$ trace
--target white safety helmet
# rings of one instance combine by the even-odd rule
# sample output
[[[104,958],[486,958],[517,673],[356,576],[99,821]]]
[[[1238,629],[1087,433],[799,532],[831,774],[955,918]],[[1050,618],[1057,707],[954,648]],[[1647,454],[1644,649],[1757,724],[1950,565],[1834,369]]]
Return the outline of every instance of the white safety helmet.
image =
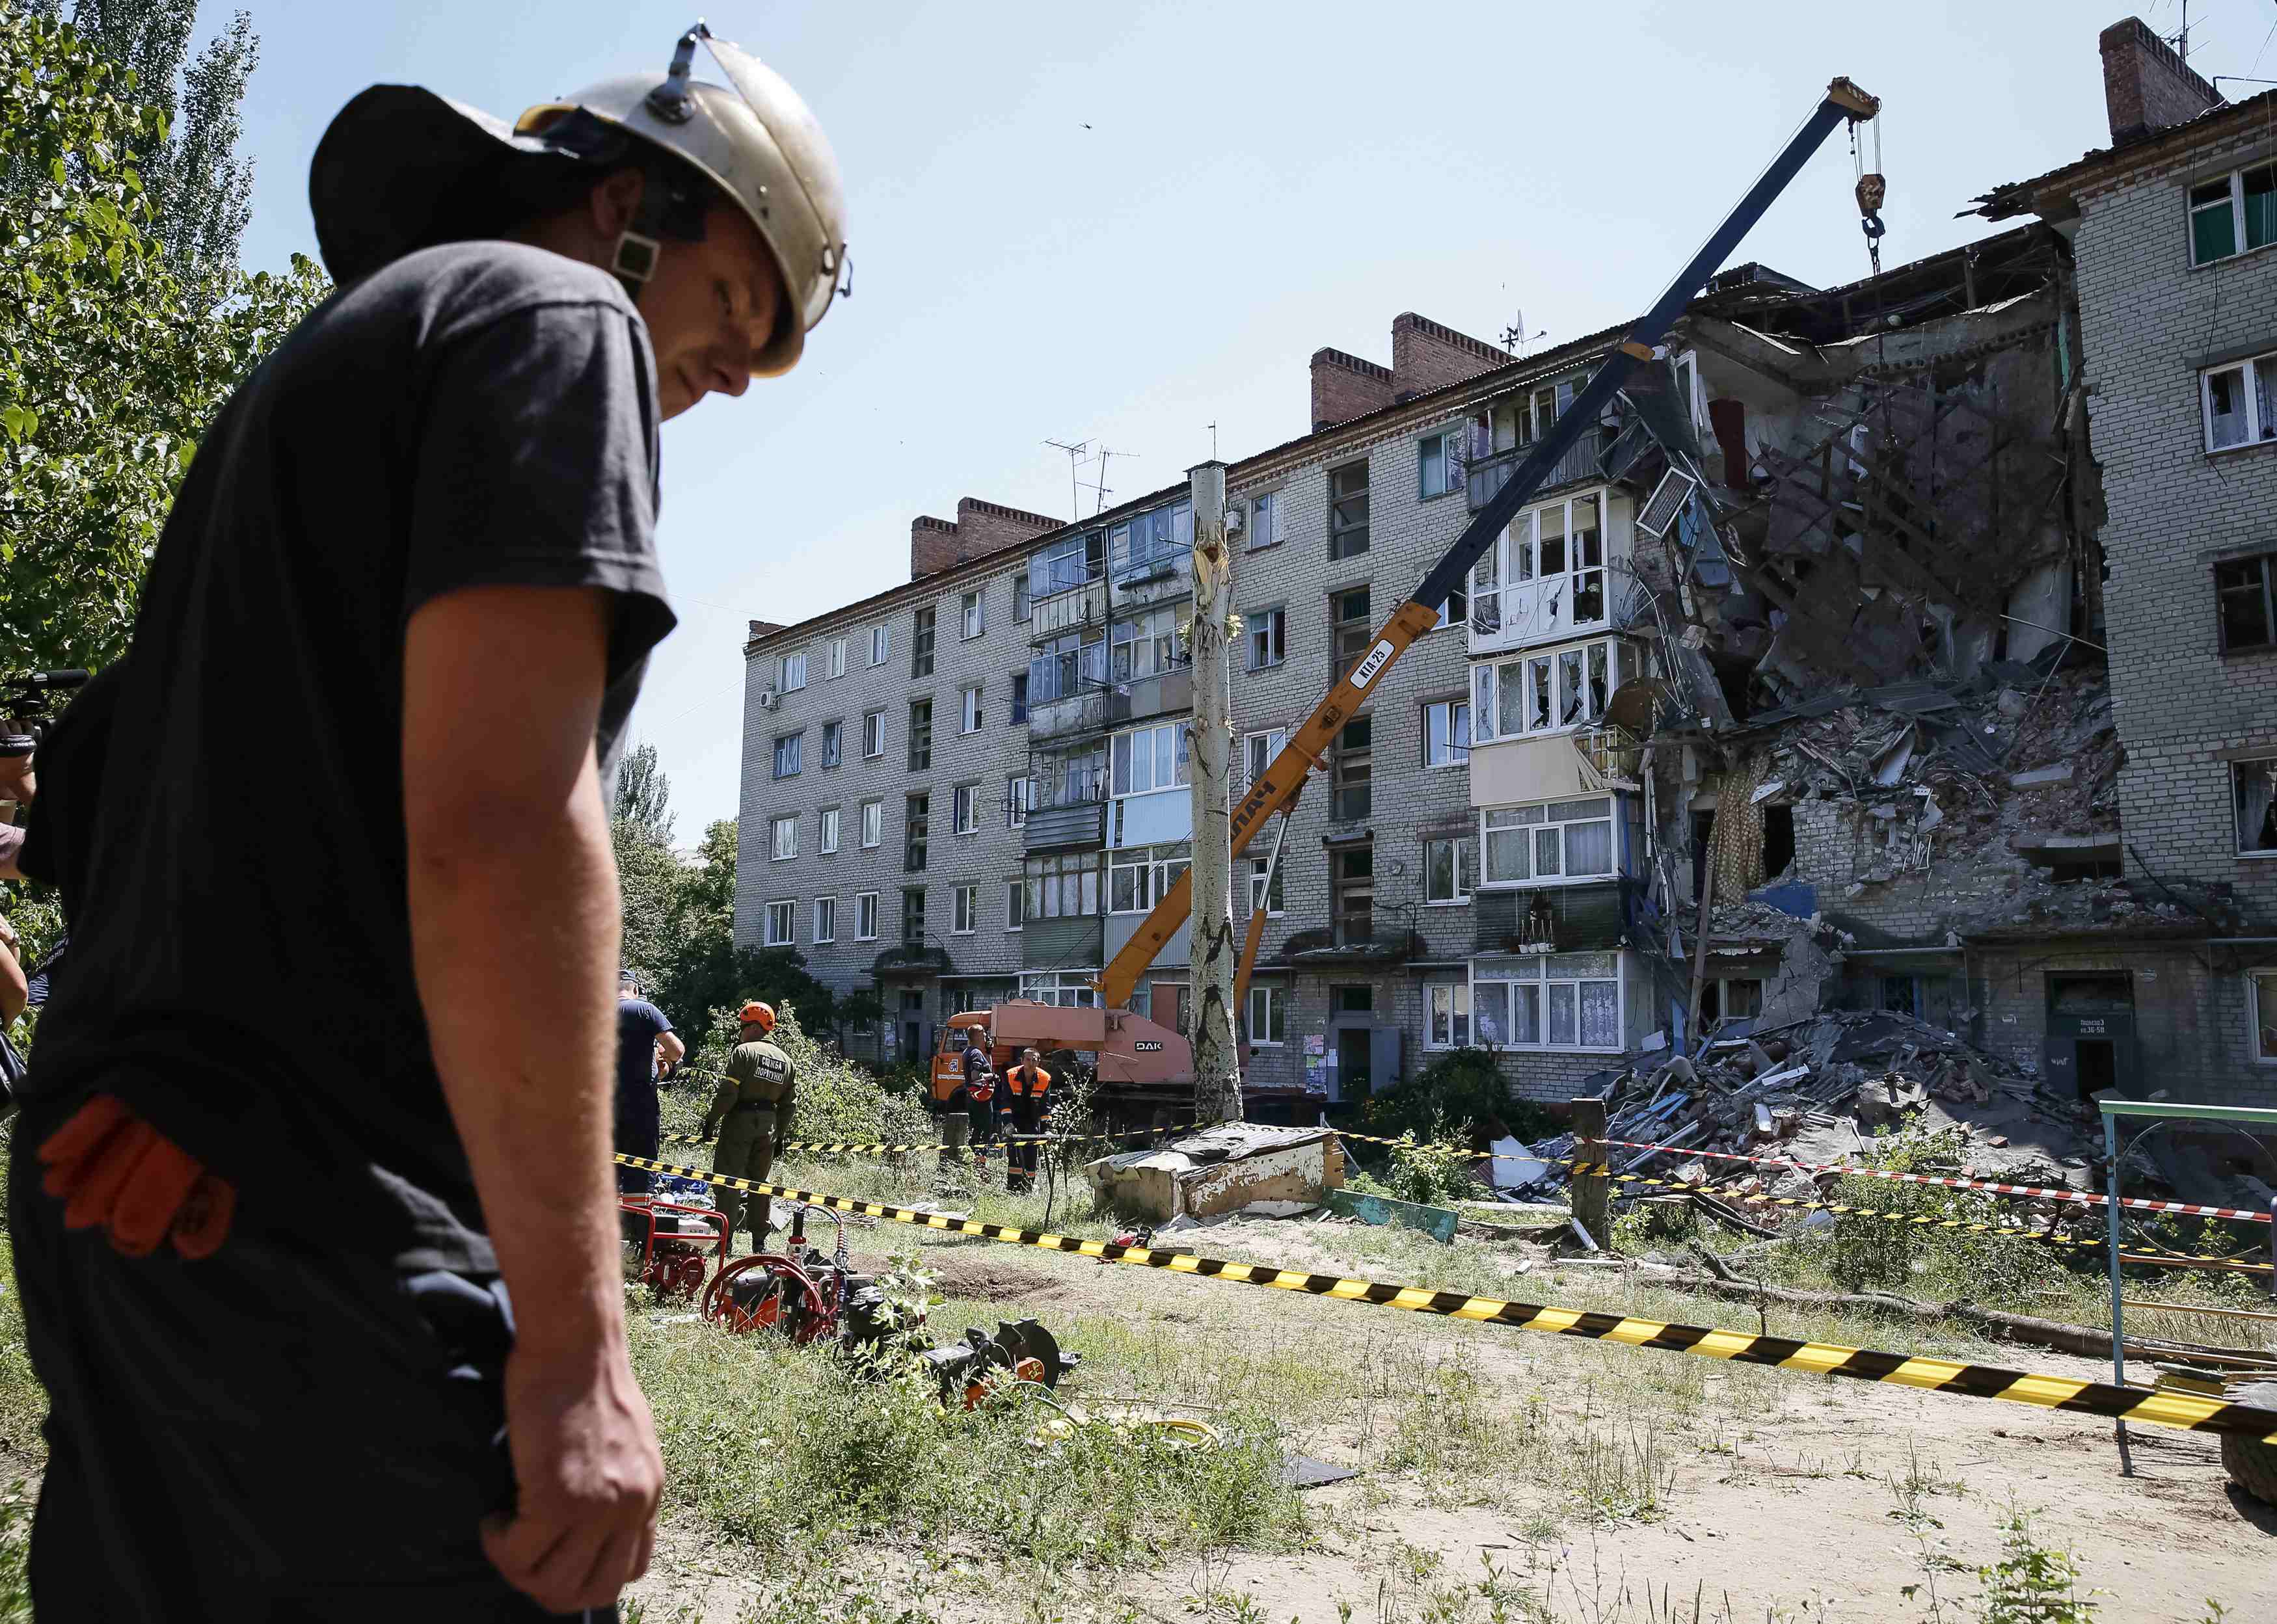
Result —
[[[788,294],[778,331],[752,360],[755,376],[788,372],[836,293],[851,291],[838,163],[809,107],[781,76],[699,21],[682,36],[665,74],[620,77],[525,111],[511,128],[486,114],[415,87],[375,86],[349,102],[320,142],[311,171],[311,204],[323,256],[336,279],[348,282],[414,249],[453,238],[480,215],[485,192],[510,188],[514,168],[639,160],[643,142],[697,172],[743,210],[772,253]],[[645,194],[640,217],[619,242],[613,269],[636,292],[652,272],[665,238],[700,235],[703,198],[689,198],[660,183]],[[704,43],[732,88],[692,78],[695,49]]]

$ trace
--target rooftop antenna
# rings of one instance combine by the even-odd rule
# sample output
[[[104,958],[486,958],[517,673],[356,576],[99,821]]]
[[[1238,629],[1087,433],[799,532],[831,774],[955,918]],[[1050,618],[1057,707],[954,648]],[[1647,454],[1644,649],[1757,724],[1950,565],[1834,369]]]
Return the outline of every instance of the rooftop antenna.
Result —
[[[1131,458],[1140,454],[1125,452],[1116,452],[1103,444],[1100,446],[1097,455],[1100,469],[1099,482],[1093,488],[1097,493],[1097,505],[1094,516],[1104,511],[1107,497],[1111,492],[1111,489],[1106,482],[1109,459],[1117,456]]]
[[[1535,340],[1546,336],[1546,329],[1537,330],[1529,335],[1526,332],[1526,322],[1521,307],[1516,314],[1516,322],[1504,330],[1500,337],[1502,346],[1515,358],[1522,358],[1527,345]]]
[[[2181,25],[2178,33],[2166,37],[2167,42],[2174,47],[2182,64],[2187,66],[2189,46],[2189,0],[2180,0]]]
[[[1211,436],[1212,444],[1211,460],[1215,461],[1218,457],[1217,436],[1218,425],[1214,421],[1207,425]]]
[[[1047,438],[1043,444],[1068,453],[1070,466],[1071,520],[1079,520],[1079,486],[1077,476],[1077,469],[1081,461],[1087,459],[1090,441],[1067,443]]]

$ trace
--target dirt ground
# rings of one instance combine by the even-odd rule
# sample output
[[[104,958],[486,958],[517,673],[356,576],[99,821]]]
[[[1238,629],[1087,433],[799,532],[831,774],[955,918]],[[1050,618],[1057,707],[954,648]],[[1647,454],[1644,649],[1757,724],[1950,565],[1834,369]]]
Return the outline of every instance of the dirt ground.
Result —
[[[2219,1602],[2231,1621],[2277,1619],[2277,1514],[2228,1486],[2215,1439],[2151,1427],[2131,1429],[2133,1476],[2121,1476],[2111,1423],[2008,1404],[1724,1365],[1684,1355],[1540,1336],[961,1239],[926,1248],[946,1297],[936,1330],[1033,1311],[1071,1345],[1138,1324],[1188,1351],[1296,1349],[1324,1361],[1420,1358],[1419,1369],[1472,1371],[1514,1419],[1527,1405],[1598,1415],[1611,1448],[1635,1450],[1651,1492],[1580,1506],[1567,1487],[1502,1474],[1384,1470],[1388,1408],[1368,1399],[1312,1408],[1289,1430],[1293,1446],[1327,1462],[1366,1468],[1358,1478],[1306,1492],[1314,1533],[1306,1550],[1075,1576],[1047,1603],[979,1552],[948,1571],[911,1578],[916,1557],[887,1543],[841,1553],[848,1572],[888,1599],[902,1583],[919,1603],[844,1617],[1301,1620],[1694,1619],[1726,1619],[1961,1620],[1976,1617],[1976,1569],[1999,1558],[2002,1520],[2015,1507],[2034,1513],[2037,1543],[2071,1551],[2105,1620],[2197,1622]],[[761,1589],[725,1548],[677,1521],[642,1596],[650,1619],[727,1621],[779,1615],[753,1608]],[[1180,1238],[1201,1252],[1308,1267],[1352,1269],[1356,1238],[1341,1226],[1247,1222]],[[1516,1260],[1495,1257],[1510,1294],[1554,1301],[1600,1301],[1604,1281]],[[1978,1349],[1973,1356],[2052,1374],[2107,1377],[2107,1367],[2033,1349]],[[1753,1312],[1724,1303],[1717,1323],[1753,1328]],[[902,1240],[871,1231],[857,1240],[865,1252]],[[1496,1613],[1493,1595],[1527,1597],[1527,1605]]]

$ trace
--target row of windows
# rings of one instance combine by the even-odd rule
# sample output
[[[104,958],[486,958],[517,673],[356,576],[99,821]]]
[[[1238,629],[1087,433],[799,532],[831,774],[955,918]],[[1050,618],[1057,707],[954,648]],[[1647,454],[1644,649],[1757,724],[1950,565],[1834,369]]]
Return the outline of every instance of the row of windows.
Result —
[[[796,947],[798,905],[796,899],[769,900],[765,906],[763,943],[767,947]],[[975,934],[981,927],[981,885],[965,884],[951,887],[951,932],[959,935]],[[879,940],[882,892],[870,890],[854,897],[853,940],[864,943]],[[908,888],[902,892],[901,940],[912,945],[923,943],[927,892],[922,888]],[[839,899],[834,895],[812,900],[810,945],[831,945],[837,940]],[[1021,881],[1008,881],[1005,885],[1004,930],[1012,933],[1023,930],[1025,917],[1025,891]]]
[[[908,735],[909,770],[918,771],[930,770],[933,736],[933,701],[929,698],[910,702]],[[776,736],[773,742],[773,775],[777,780],[798,776],[804,769],[804,729]],[[982,732],[987,721],[986,686],[984,682],[959,690],[958,732],[966,737]],[[880,708],[864,713],[861,719],[861,754],[864,760],[880,759],[886,754],[887,711]],[[829,770],[842,764],[842,721],[834,720],[820,724],[819,768]],[[1028,679],[1016,672],[1011,679],[1010,720],[1015,725],[1027,720]]]

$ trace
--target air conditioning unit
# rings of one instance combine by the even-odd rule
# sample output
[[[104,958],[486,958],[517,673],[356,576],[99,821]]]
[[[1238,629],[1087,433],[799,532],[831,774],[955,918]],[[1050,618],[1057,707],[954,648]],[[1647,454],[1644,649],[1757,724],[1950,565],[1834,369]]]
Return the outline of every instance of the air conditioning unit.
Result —
[[[781,702],[781,695],[776,689],[770,687],[761,690],[758,696],[758,704],[762,710],[772,710]]]
[[[1635,519],[1636,527],[1657,537],[1664,537],[1698,489],[1698,482],[1672,467],[1668,469]]]
[[[1246,508],[1236,506],[1227,511],[1225,517],[1225,527],[1229,534],[1235,535],[1242,534],[1245,528],[1246,518]]]

